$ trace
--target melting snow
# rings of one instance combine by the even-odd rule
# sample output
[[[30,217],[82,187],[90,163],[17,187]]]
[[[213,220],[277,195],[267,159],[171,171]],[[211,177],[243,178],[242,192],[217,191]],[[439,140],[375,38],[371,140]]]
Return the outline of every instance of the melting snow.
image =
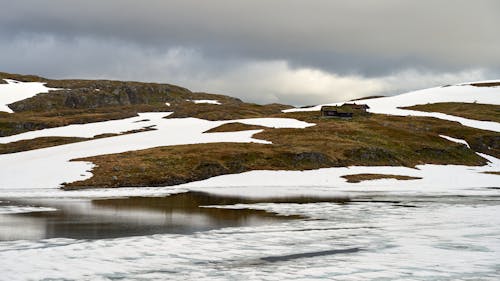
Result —
[[[447,102],[476,103],[500,105],[500,87],[476,87],[468,85],[457,85],[453,86],[431,88],[407,93],[395,96],[356,101],[361,104],[366,104],[370,107],[369,111],[373,113],[406,116],[410,115],[415,116],[424,116],[433,117],[445,120],[455,121],[469,127],[500,132],[500,123],[487,121],[478,121],[454,116],[441,113],[416,111],[412,110],[401,109],[398,107],[406,107],[415,105]],[[319,111],[323,105],[319,105],[308,108],[297,108],[284,110],[284,112],[315,111]],[[344,103],[333,103],[325,105],[340,105]]]
[[[284,214],[301,214],[311,219],[290,221],[261,226],[237,227],[199,232],[191,235],[161,234],[110,239],[82,240],[59,238],[31,241],[24,240],[0,242],[0,256],[3,280],[38,280],[42,279],[99,280],[121,279],[136,280],[356,280],[497,280],[500,224],[499,206],[479,200],[470,199],[469,203],[447,203],[448,199],[431,203],[435,198],[423,197],[402,199],[417,208],[405,208],[395,204],[378,202],[342,204],[328,203],[306,204],[252,204],[245,207],[263,209]],[[344,253],[272,262],[265,261],[270,257],[287,256],[344,249],[359,249],[359,252]],[[33,232],[51,231],[46,226],[33,223]]]
[[[32,139],[40,137],[48,137],[52,136],[65,137],[70,137],[91,138],[97,135],[111,133],[109,134],[117,134],[132,130],[136,130],[151,126],[155,126],[162,118],[171,114],[168,112],[162,112],[158,113],[154,112],[155,113],[138,113],[139,116],[125,119],[90,123],[84,124],[77,124],[53,128],[31,131],[15,135],[4,137],[0,137],[0,143],[8,143],[23,140]]]
[[[3,205],[5,206],[0,206],[0,215],[3,214],[14,214],[25,213],[42,212],[55,211],[58,209],[46,207],[25,206],[9,205]]]
[[[9,104],[29,98],[34,96],[40,93],[46,93],[50,90],[57,90],[55,89],[46,87],[45,83],[37,82],[21,82],[9,79],[4,79],[8,84],[0,84],[0,111],[11,113],[14,113],[8,106]]]
[[[184,184],[179,187],[195,190],[204,191],[222,195],[233,195],[255,197],[303,195],[336,195],[362,191],[381,192],[398,192],[423,193],[427,194],[447,192],[451,189],[462,190],[467,190],[467,195],[471,188],[500,187],[499,175],[485,174],[484,171],[500,171],[500,159],[485,155],[479,154],[491,162],[486,166],[440,165],[427,164],[419,165],[414,168],[387,166],[355,166],[302,171],[253,171],[237,174],[220,176],[201,181]],[[340,176],[362,173],[403,175],[423,178],[414,180],[379,179],[357,183],[349,183]]]
[[[464,140],[451,137],[444,135],[439,135],[439,136],[452,142],[463,144],[469,148],[470,148],[469,144]]]
[[[116,133],[153,125],[156,130],[99,139],[34,150],[10,154],[0,155],[0,189],[25,188],[57,188],[61,183],[87,179],[93,175],[88,171],[94,166],[90,163],[84,162],[68,162],[72,159],[144,149],[155,147],[187,144],[229,142],[239,143],[248,142],[268,144],[271,142],[252,138],[254,134],[263,130],[251,130],[235,132],[202,133],[208,130],[226,123],[234,122],[234,120],[222,121],[209,121],[195,118],[165,119],[169,112],[162,113],[144,113],[137,117],[118,120],[61,127],[30,132],[0,139],[3,143],[39,137],[58,136],[66,136],[89,137],[99,134],[108,133]],[[281,128],[303,128],[314,125],[298,120],[286,118],[256,118],[256,119],[235,120],[242,123]],[[143,122],[136,122],[145,118],[148,120]]]
[[[201,103],[209,104],[213,104],[220,105],[221,103],[217,100],[187,100],[193,102],[197,104],[203,104]]]
[[[0,156],[0,196],[55,196],[82,197],[168,194],[194,189],[217,193],[253,196],[304,194],[316,195],[338,193],[378,194],[394,192],[424,197],[404,199],[418,208],[399,207],[395,204],[371,202],[367,204],[355,203],[344,205],[332,203],[302,204],[247,204],[239,207],[264,209],[282,214],[301,214],[310,218],[265,226],[228,228],[185,235],[168,234],[96,240],[52,239],[32,241],[21,240],[0,242],[0,255],[2,275],[6,280],[46,279],[90,279],[95,280],[122,279],[212,279],[216,280],[239,279],[255,280],[326,279],[351,280],[378,279],[404,279],[410,276],[416,280],[440,279],[444,280],[473,279],[496,280],[498,271],[499,235],[499,208],[486,200],[489,194],[498,197],[498,190],[484,187],[499,187],[498,176],[480,173],[500,169],[500,160],[483,154],[490,162],[487,166],[477,167],[450,165],[422,165],[414,169],[402,167],[355,167],[333,168],[308,171],[257,171],[218,177],[177,187],[104,189],[67,192],[56,189],[19,189],[15,188],[56,187],[61,180],[74,180],[81,171],[92,166],[67,160],[72,158],[159,145],[221,141],[257,141],[250,137],[257,131],[202,134],[202,132],[230,121],[209,121],[192,118],[180,119],[162,119],[167,113],[147,116],[158,130]],[[28,138],[61,134],[87,136],[104,132],[96,123],[74,128],[70,126],[38,131],[22,137]],[[339,176],[357,173],[382,173],[423,177],[422,180],[399,181],[388,179],[349,184]],[[352,248],[360,248],[360,252],[314,257],[268,264],[265,258]],[[313,125],[291,119],[262,120],[248,119],[237,122],[273,127],[293,125],[303,127]],[[144,126],[145,122],[133,123],[146,117],[142,116],[106,123],[109,127],[105,132],[117,132]],[[429,194],[440,195],[465,195],[477,194],[483,197],[467,204],[450,204],[447,196],[433,204],[429,203]],[[4,213],[42,211],[38,209],[4,206]],[[33,231],[49,231],[44,225],[33,224]],[[8,178],[15,178],[13,188],[9,190]],[[446,139],[460,143],[464,141],[441,135]],[[61,178],[69,172],[68,179]]]
[[[268,143],[251,137],[260,130],[234,132],[202,133],[212,128],[228,123],[234,122],[278,128],[303,128],[315,125],[289,118],[260,118],[222,121],[210,121],[194,118],[168,119],[162,118],[172,113],[162,113],[142,113],[136,117],[119,120],[67,126],[23,133],[18,135],[0,138],[0,143],[6,143],[20,140],[51,136],[88,137],[106,133],[118,133],[152,126],[155,130],[88,141],[5,155],[0,155],[0,196],[22,196],[50,194],[58,197],[54,189],[62,183],[85,179],[91,176],[89,170],[93,167],[91,163],[81,162],[69,162],[71,159],[172,145],[223,142],[247,142]],[[174,188],[182,190],[194,189],[219,193],[256,195],[260,196],[294,194],[313,194],[345,192],[355,192],[365,190],[385,190],[411,192],[438,192],[451,188],[469,188],[499,185],[498,175],[486,174],[482,172],[500,170],[500,160],[486,155],[480,155],[491,161],[487,166],[475,167],[452,165],[421,165],[414,169],[403,167],[365,167],[361,166],[323,169],[307,171],[253,171],[240,174],[215,177],[204,181],[191,183],[177,187],[125,189],[106,191],[107,195],[118,194],[125,196],[129,194],[170,194]],[[376,99],[364,100],[371,108],[372,112],[402,115],[415,113],[415,111],[401,110],[396,107],[416,104],[454,101],[499,104],[498,89],[467,86],[451,86],[449,87],[428,89],[398,96]],[[393,179],[384,179],[355,183],[348,183],[340,176],[359,173],[396,174],[423,178],[418,180],[400,181]],[[488,129],[497,130],[498,123],[477,121],[465,119],[468,125],[487,125]],[[60,192],[71,196],[101,196],[103,192],[86,191],[79,193]],[[439,116],[449,120],[459,118],[442,114],[416,112],[427,116]],[[445,139],[467,145],[465,141],[442,135]],[[307,109],[294,109],[289,111],[319,110],[320,106]],[[17,83],[10,81],[8,85],[25,85],[31,83]],[[480,122],[475,124],[469,122]]]

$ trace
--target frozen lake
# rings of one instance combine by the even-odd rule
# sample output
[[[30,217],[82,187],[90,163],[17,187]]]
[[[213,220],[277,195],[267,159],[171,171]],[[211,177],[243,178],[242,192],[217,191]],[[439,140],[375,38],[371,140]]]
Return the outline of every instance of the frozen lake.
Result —
[[[152,198],[144,197],[104,199],[65,199],[25,200],[0,199],[0,240],[0,280],[38,280],[43,278],[61,280],[299,280],[323,279],[344,280],[499,280],[500,273],[500,189],[490,187],[457,194],[423,195],[416,193],[366,192],[350,193],[349,198],[317,197],[264,198],[251,200],[234,197],[219,197],[197,192]]]

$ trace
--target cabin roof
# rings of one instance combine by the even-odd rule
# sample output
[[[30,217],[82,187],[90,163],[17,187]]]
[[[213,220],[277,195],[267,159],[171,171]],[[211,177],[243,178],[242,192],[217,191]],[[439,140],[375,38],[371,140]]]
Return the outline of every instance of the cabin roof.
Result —
[[[371,108],[366,104],[362,104],[350,103],[345,103],[341,106],[347,106],[357,108],[363,108],[367,109]]]
[[[321,111],[333,111],[338,109],[340,107],[336,106],[322,106],[321,109]]]
[[[321,107],[321,111],[332,111],[347,112],[351,112],[362,109],[369,109],[369,106],[365,104],[344,104],[340,106],[323,106]]]

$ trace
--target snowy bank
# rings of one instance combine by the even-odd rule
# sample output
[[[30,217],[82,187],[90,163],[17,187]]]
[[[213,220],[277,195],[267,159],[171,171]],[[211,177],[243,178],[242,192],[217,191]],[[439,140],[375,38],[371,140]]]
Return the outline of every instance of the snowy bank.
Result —
[[[30,132],[0,139],[2,143],[39,137],[58,136],[69,136],[90,137],[97,134],[114,133],[150,126],[156,130],[116,136],[16,153],[0,155],[0,189],[23,188],[57,188],[64,182],[70,182],[90,178],[93,164],[84,162],[68,162],[72,159],[146,149],[154,147],[206,143],[222,143],[226,142],[239,143],[254,143],[271,144],[267,141],[251,137],[262,130],[254,130],[231,132],[203,133],[206,131],[224,124],[237,121],[242,123],[277,128],[303,128],[315,125],[306,122],[287,118],[264,118],[218,121],[211,121],[194,118],[165,119],[169,112],[163,113],[145,113],[137,117],[111,121],[67,126]],[[142,122],[136,122],[144,118],[149,118]]]
[[[447,193],[451,190],[465,190],[468,195],[471,189],[493,187],[500,187],[500,177],[497,175],[484,173],[490,171],[500,171],[500,159],[486,155],[479,154],[489,161],[488,165],[482,166],[442,165],[435,165],[431,164],[419,165],[414,168],[391,166],[358,166],[327,168],[314,170],[298,171],[252,171],[239,174],[218,176],[206,180],[179,185],[180,188],[208,192],[220,195],[245,196],[249,197],[286,196],[337,195],[355,192],[399,192],[425,194]],[[351,183],[347,182],[342,176],[346,175],[367,174],[401,175],[422,178],[411,180],[382,179]]]
[[[196,104],[210,104],[221,105],[221,103],[217,100],[188,100],[186,101],[190,101]]]
[[[366,104],[370,107],[369,112],[373,113],[403,116],[423,116],[458,122],[465,126],[500,132],[500,124],[496,122],[480,121],[439,113],[418,111],[402,109],[399,107],[407,107],[417,105],[447,102],[468,103],[476,103],[500,105],[500,87],[477,87],[469,85],[460,85],[431,88],[389,97],[378,98],[355,101],[361,104]],[[323,105],[319,105],[315,107],[287,109],[282,112],[286,112],[319,111]],[[324,104],[325,105],[340,105],[344,103],[340,103]]]
[[[40,93],[46,93],[52,90],[58,90],[56,89],[45,87],[45,83],[37,82],[21,82],[9,79],[4,79],[8,84],[0,84],[0,111],[11,113],[14,113],[8,106],[9,104],[29,98],[34,96]]]

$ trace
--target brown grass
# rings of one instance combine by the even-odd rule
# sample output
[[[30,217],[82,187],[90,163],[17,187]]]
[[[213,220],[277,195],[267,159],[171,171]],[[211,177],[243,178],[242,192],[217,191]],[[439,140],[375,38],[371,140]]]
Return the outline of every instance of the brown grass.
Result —
[[[342,151],[345,146],[349,147],[355,144],[364,148],[377,148],[392,152],[397,159],[396,163],[408,166],[425,163],[443,164],[448,161],[453,161],[464,151],[458,148],[459,144],[452,144],[437,135],[445,135],[460,139],[465,139],[471,146],[473,150],[495,156],[500,158],[500,133],[481,130],[463,126],[457,122],[446,121],[434,118],[409,116],[405,117],[374,114],[368,117],[356,116],[351,120],[320,118],[317,112],[305,112],[284,114],[279,116],[295,118],[318,125],[300,130],[288,129],[279,129],[272,132],[268,130],[255,136],[276,143],[287,143],[302,147],[319,147],[325,146],[324,150],[331,152],[335,155],[334,151]],[[475,157],[465,157],[470,160],[478,158]],[[482,160],[475,163],[484,163]]]
[[[325,158],[325,162],[319,162],[308,159],[306,154],[294,153],[269,145],[248,143],[243,144],[237,143],[214,143],[208,144],[187,145],[155,148],[145,150],[85,158],[85,161],[95,162],[99,167],[93,170],[94,176],[86,181],[67,184],[65,188],[96,187],[146,186],[159,186],[180,184],[200,180],[219,175],[238,173],[251,170],[263,169],[267,170],[288,169],[295,170],[312,169],[331,166],[336,164]]]
[[[85,138],[71,137],[41,137],[37,138],[28,140],[23,140],[15,142],[4,144],[0,144],[0,154],[6,154],[37,149],[55,146],[77,142],[89,140]]]
[[[485,171],[487,172],[482,172],[486,174],[500,175],[500,171]]]
[[[225,132],[234,132],[250,130],[255,130],[266,129],[266,127],[255,125],[244,124],[242,123],[237,122],[233,122],[231,123],[227,123],[217,127],[210,129],[203,133]]]
[[[184,117],[195,117],[210,120],[226,120],[266,116],[280,113],[282,109],[290,108],[290,106],[277,104],[261,105],[243,102],[239,99],[223,95],[198,92],[194,93],[185,88],[169,84],[103,80],[78,80],[74,79],[62,80],[54,80],[32,75],[26,75],[12,74],[0,72],[0,81],[5,78],[29,82],[46,82],[48,87],[63,89],[41,94],[9,105],[15,114],[0,113],[0,136],[7,136],[28,131],[74,124],[78,124],[119,119],[136,116],[138,112],[174,111],[175,113],[169,118]],[[198,104],[188,101],[194,99],[205,99],[218,100],[223,105]],[[171,106],[165,106],[166,101]]]
[[[500,86],[500,82],[482,82],[478,83],[473,83],[469,85],[471,85],[477,87],[495,87]]]
[[[91,161],[98,165],[93,172],[95,176],[86,181],[69,184],[67,188],[98,186],[106,187],[171,185],[209,178],[213,176],[259,169],[274,170],[278,169],[299,170],[352,165],[400,165],[410,167],[424,163],[441,164],[483,165],[487,162],[473,152],[477,151],[500,158],[500,134],[466,127],[454,122],[422,117],[404,117],[380,115],[358,116],[348,120],[320,118],[319,112],[307,112],[283,114],[281,110],[290,107],[281,104],[260,105],[248,103],[227,96],[204,93],[193,93],[186,89],[175,85],[101,80],[51,80],[40,77],[0,73],[0,78],[9,78],[22,81],[44,81],[51,87],[71,89],[43,94],[10,105],[16,114],[0,113],[0,137],[33,130],[67,125],[119,119],[136,116],[138,112],[159,111],[175,111],[167,118],[184,117],[194,117],[212,120],[226,120],[259,117],[288,117],[318,124],[304,129],[266,129],[254,137],[271,141],[273,145],[231,143],[162,147],[139,151],[93,157],[79,160]],[[480,118],[488,117],[498,121],[498,108],[485,105],[443,105],[439,105],[437,109]],[[10,144],[2,148],[7,152],[14,152],[23,149],[31,149],[81,140],[77,139],[49,138]],[[207,132],[247,130],[257,128],[246,125],[231,123]],[[466,140],[471,146],[473,151],[460,144],[450,142],[438,136],[440,134]],[[185,99],[218,99],[223,105],[196,104]],[[97,137],[113,136],[109,134]]]
[[[169,111],[167,107],[160,107],[145,105],[139,105],[135,106],[121,106],[82,110],[84,109],[74,110],[58,110],[43,112],[28,112],[10,113],[0,112],[0,136],[7,136],[35,130],[57,127],[74,124],[81,124],[121,119],[137,116],[138,112],[159,111]]]
[[[231,103],[219,105],[211,104],[196,104],[192,102],[185,102],[176,106],[172,106],[171,110],[175,112],[167,118],[177,118],[194,117],[207,120],[228,120],[249,118],[266,117],[276,114],[280,114],[283,109],[291,108],[290,106],[278,104],[261,105],[248,103]]]
[[[413,110],[429,112],[438,112],[470,119],[485,121],[489,121],[500,122],[500,106],[498,105],[485,104],[473,103],[436,103],[432,104],[418,105],[403,108]]]
[[[66,137],[42,137],[31,139],[18,141],[4,144],[0,144],[0,154],[6,154],[32,150],[56,146],[78,142],[98,139],[101,138],[112,137],[121,135],[137,133],[156,129],[150,127],[146,127],[140,129],[127,131],[118,134],[110,133],[105,134],[97,135],[92,138]]]
[[[136,186],[158,186],[173,185],[210,178],[218,175],[239,173],[252,170],[302,170],[351,165],[400,165],[410,167],[423,163],[443,164],[483,165],[487,162],[465,146],[442,139],[438,134],[444,134],[455,137],[467,139],[470,143],[476,138],[485,137],[489,132],[464,127],[457,123],[430,118],[375,115],[368,117],[356,117],[351,120],[327,119],[319,118],[317,111],[281,115],[318,124],[304,129],[266,129],[253,137],[272,141],[273,145],[228,143],[202,144],[151,148],[146,150],[77,159],[79,161],[90,161],[98,165],[93,171],[94,176],[88,180],[67,184],[66,188]]]
[[[347,179],[345,180],[350,183],[358,183],[364,181],[374,180],[381,179],[388,179],[407,180],[411,180],[422,179],[419,177],[415,177],[400,175],[375,174],[371,174],[365,173],[367,174],[361,174],[345,175],[340,177]]]

